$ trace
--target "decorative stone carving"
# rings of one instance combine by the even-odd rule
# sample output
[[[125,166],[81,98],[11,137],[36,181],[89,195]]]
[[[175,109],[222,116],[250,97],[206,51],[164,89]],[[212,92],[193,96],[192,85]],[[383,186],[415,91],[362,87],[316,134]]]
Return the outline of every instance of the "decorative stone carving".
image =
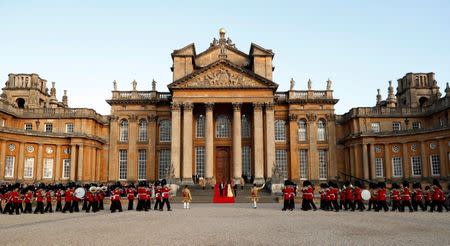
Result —
[[[120,118],[119,117],[115,115],[111,115],[110,118],[110,122],[116,121]]]
[[[151,115],[147,117],[147,120],[150,122],[157,122],[158,118],[158,116],[156,115]]]
[[[331,90],[332,82],[328,77],[327,83],[326,90]]]
[[[293,90],[295,85],[295,82],[293,78],[291,78],[290,83],[290,90]]]
[[[328,121],[334,121],[335,119],[335,114],[325,114],[325,119]]]
[[[206,110],[211,110],[212,111],[214,107],[214,103],[205,103]]]
[[[311,90],[312,88],[312,82],[310,78],[307,83],[308,85],[308,90]]]
[[[133,80],[132,85],[133,92],[134,91],[138,90],[137,89],[137,84],[136,80]]]
[[[235,111],[240,111],[242,106],[242,103],[234,102],[236,103],[232,103],[233,109]]]
[[[129,115],[128,117],[130,122],[136,122],[138,118],[136,115]]]
[[[261,87],[260,83],[227,68],[220,67],[215,69],[205,72],[207,74],[201,74],[195,77],[190,81],[184,84],[180,85],[182,87],[187,88],[194,87],[192,88],[201,87],[217,87],[221,88],[232,87]]]
[[[176,102],[172,102],[171,105],[171,110],[179,110],[180,108],[180,104]]]
[[[113,90],[116,91],[117,91],[117,83],[115,79],[113,82]]]
[[[273,110],[274,103],[272,102],[266,102],[265,104],[266,110]]]
[[[318,117],[317,114],[318,113],[307,113],[306,116],[307,120],[310,122],[316,121]]]
[[[153,78],[152,83],[152,91],[156,91],[156,82]]]
[[[189,102],[185,102],[183,105],[185,111],[192,111],[194,106],[194,104]]]
[[[261,103],[253,103],[254,109],[256,111],[261,111],[263,106],[263,104]]]
[[[294,114],[290,114],[288,117],[290,121],[297,121],[298,117],[298,115]]]

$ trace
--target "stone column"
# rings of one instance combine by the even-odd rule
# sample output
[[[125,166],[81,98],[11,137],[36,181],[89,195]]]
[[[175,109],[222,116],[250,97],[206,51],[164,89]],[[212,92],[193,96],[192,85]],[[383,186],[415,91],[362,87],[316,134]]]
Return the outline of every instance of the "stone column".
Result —
[[[384,144],[384,155],[385,153],[384,163],[385,177],[387,179],[391,179],[392,177],[392,170],[391,159],[389,153],[389,146],[388,144]]]
[[[333,114],[326,114],[327,123],[326,126],[327,131],[326,131],[328,143],[329,163],[328,173],[328,177],[334,178],[334,177],[338,176],[338,169],[337,152],[338,146],[337,148],[336,142],[335,115]]]
[[[83,171],[84,151],[84,146],[80,144],[78,152],[77,165],[77,181],[82,181],[84,177],[83,175]]]
[[[431,175],[431,166],[430,168],[428,157],[426,151],[426,143],[423,141],[420,142],[421,146],[420,148],[421,154],[421,161],[423,173],[422,171],[422,177],[430,177]]]
[[[298,180],[300,179],[299,164],[299,153],[297,145],[298,141],[298,130],[297,115],[293,114],[289,114],[289,132],[289,144],[290,152],[289,150],[290,156],[290,179],[294,180]],[[267,141],[270,141],[269,136],[267,136]],[[274,122],[272,122],[272,127],[274,126]],[[270,139],[274,139],[274,136],[270,136],[273,137]],[[270,164],[269,160],[267,163]],[[269,124],[268,122],[265,124]]]
[[[373,143],[371,143],[370,145],[369,143],[370,159],[370,166],[371,178],[372,180],[376,179],[376,175],[375,158],[375,147]]]
[[[91,147],[91,159],[90,161],[91,165],[91,169],[90,180],[94,182],[95,182],[96,176],[97,158],[97,151],[95,147]]]
[[[242,175],[242,150],[241,129],[241,108],[242,104],[240,103],[233,103],[233,178],[239,182],[239,179]]]
[[[448,144],[444,139],[440,139],[438,143],[439,148],[440,162],[440,167],[441,171],[440,176],[442,177],[446,177],[450,176],[448,168],[450,161],[449,159],[448,161],[447,144]]]
[[[274,115],[274,106],[272,102],[268,102],[270,103],[266,103],[265,108],[266,126],[265,124],[266,130],[265,129],[266,137],[266,177],[271,179],[272,175],[272,170],[275,160],[275,133],[274,126],[275,122]],[[298,167],[297,162],[293,162],[291,157],[291,167]],[[296,150],[291,148],[291,153],[297,155]],[[294,131],[291,135],[296,134]],[[291,170],[291,176],[293,173],[291,168]],[[295,145],[297,142],[295,140]]]
[[[264,142],[263,135],[263,124],[262,103],[254,103],[254,112],[253,116],[254,122],[254,151],[255,179],[255,183],[264,183],[264,149],[263,140]]]
[[[6,151],[6,141],[2,140],[1,142],[0,157],[0,178],[4,178],[5,167]]]
[[[37,169],[36,176],[36,180],[40,181],[42,179],[42,175],[43,169],[42,171],[43,153],[43,146],[42,144],[38,144],[38,155],[36,169]]]
[[[97,149],[96,147],[95,151],[96,149],[96,163],[95,167],[96,169],[96,173],[95,180],[98,182],[100,182],[102,178],[101,177],[101,153],[102,153],[101,149]]]
[[[206,140],[205,157],[206,162],[205,163],[205,171],[206,177],[204,178],[212,178],[213,176],[214,151],[214,133],[213,114],[213,110],[214,104],[212,103],[208,103],[204,106],[206,106],[205,133]]]
[[[403,176],[404,178],[408,178],[412,176],[411,173],[411,162],[408,154],[408,150],[407,143],[403,143],[402,146],[402,156],[403,172]]]
[[[369,179],[369,170],[368,157],[367,144],[363,143],[362,146],[363,164],[363,173],[364,179]]]
[[[181,141],[180,137],[181,131],[181,118],[180,107],[179,103],[173,102],[172,101],[171,110],[171,164],[173,165],[174,173],[176,179],[180,179],[180,163],[181,145]]]
[[[19,145],[18,162],[15,166],[15,169],[18,170],[14,172],[19,180],[23,179],[24,171],[24,150],[25,148],[24,143],[20,143]]]
[[[70,168],[70,179],[71,181],[75,181],[76,179],[76,162],[76,149],[77,149],[75,144],[72,144],[71,147],[71,151]]]
[[[311,180],[319,180],[319,160],[317,144],[317,128],[316,123],[317,115],[310,114],[309,116],[307,115],[308,124],[309,138],[309,148],[310,148],[308,152],[309,154],[308,158],[309,158],[310,167],[309,172]]]
[[[183,174],[182,172],[183,183],[188,184],[193,184],[192,177],[192,159],[193,147],[192,149],[193,141],[193,105],[192,103],[186,102],[183,109]]]
[[[138,151],[136,145],[137,142],[139,138],[138,137],[138,131],[137,116],[132,114],[129,118],[129,127],[128,134],[129,132],[128,141],[128,148],[127,175],[127,180],[134,181],[138,180],[137,179],[137,159]]]
[[[156,146],[157,138],[156,140],[157,132],[157,117],[156,115],[152,115],[148,117],[149,123],[149,134],[148,144],[147,165],[147,170],[146,168],[147,179],[151,180],[155,180],[157,176],[156,173]]]
[[[54,166],[55,173],[53,177],[54,177],[54,180],[60,180],[62,176],[61,169],[62,171],[61,151],[61,145],[57,144],[59,145],[56,145],[56,158]]]
[[[118,178],[118,165],[119,167],[118,160],[118,153],[119,151],[117,147],[117,143],[119,139],[119,118],[120,117],[112,115],[110,121],[110,144],[108,154],[107,170],[108,176],[108,181],[116,181]],[[76,161],[71,161],[71,165],[75,165]]]
[[[350,169],[350,173],[353,177],[354,176],[356,175],[355,170],[355,163],[354,148],[353,146],[349,146],[348,149],[349,153]]]

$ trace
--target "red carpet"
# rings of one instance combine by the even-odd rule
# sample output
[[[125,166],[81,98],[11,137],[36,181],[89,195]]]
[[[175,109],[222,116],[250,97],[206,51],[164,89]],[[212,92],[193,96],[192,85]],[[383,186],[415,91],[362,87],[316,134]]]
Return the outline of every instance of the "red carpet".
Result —
[[[224,193],[222,197],[220,197],[219,193],[219,186],[217,183],[215,186],[215,189],[213,203],[235,203],[235,197],[226,197],[227,191],[226,187],[223,191],[223,193]]]

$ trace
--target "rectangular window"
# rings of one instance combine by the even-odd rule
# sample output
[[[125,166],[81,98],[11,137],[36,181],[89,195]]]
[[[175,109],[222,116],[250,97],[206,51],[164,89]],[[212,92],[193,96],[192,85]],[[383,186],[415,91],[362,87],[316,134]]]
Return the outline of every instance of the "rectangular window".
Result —
[[[401,130],[401,126],[400,122],[394,122],[392,123],[393,131],[400,131]]]
[[[119,179],[122,180],[126,180],[127,176],[127,150],[119,150]]]
[[[401,177],[403,176],[402,161],[400,157],[394,157],[392,158],[392,162],[393,176],[396,177]]]
[[[205,136],[205,119],[204,115],[200,115],[197,117],[196,126],[196,137],[199,138],[204,138]]]
[[[375,158],[375,174],[377,178],[382,178],[383,176],[383,159],[381,158]]]
[[[33,178],[34,168],[34,158],[27,158],[25,159],[24,168],[24,178]]]
[[[66,133],[73,133],[74,129],[73,124],[71,123],[67,123],[66,126]]]
[[[380,132],[381,128],[380,130],[380,123],[378,122],[374,122],[376,123],[371,123],[371,126],[372,132],[376,133]]]
[[[5,178],[12,178],[14,176],[14,172],[15,156],[6,156],[5,169]]]
[[[422,170],[421,157],[419,156],[412,156],[411,159],[412,175],[415,176],[421,176],[422,174]]]
[[[158,178],[166,178],[168,175],[171,159],[171,153],[169,149],[164,149],[159,151],[158,171]]]
[[[53,176],[53,159],[51,158],[45,158],[44,161],[43,174],[43,178],[52,178]]]
[[[146,179],[146,169],[147,159],[146,150],[142,149],[138,151],[138,179]]]
[[[435,176],[439,176],[440,174],[440,156],[438,155],[432,155],[430,156],[431,170],[431,175]]]
[[[299,161],[300,179],[308,179],[308,152],[306,149],[302,149],[300,150],[299,151]]]
[[[327,171],[327,150],[319,150],[319,179],[327,179],[328,174]]]
[[[0,127],[5,127],[5,120],[4,119],[0,119]]]
[[[251,150],[250,146],[243,146],[242,149],[242,174],[247,177],[248,177],[252,176],[251,167]]]
[[[53,127],[52,123],[46,123],[45,126],[45,132],[49,132],[48,133],[52,132],[53,128]]]
[[[306,127],[304,128],[299,128],[298,131],[298,140],[301,141],[306,141],[307,137],[306,136]]]
[[[287,179],[288,177],[288,172],[287,151],[283,149],[277,149],[276,152],[276,164],[280,172],[282,178]]]
[[[62,178],[64,179],[68,179],[70,178],[71,164],[71,159],[63,159],[63,165]]]
[[[205,147],[201,146],[203,147],[195,147],[195,151],[196,169],[196,174],[200,176],[198,177],[204,177],[205,173]]]
[[[412,127],[414,129],[421,129],[421,123],[419,122],[413,122]]]
[[[24,130],[27,131],[32,131],[32,124],[30,123],[25,123],[24,126]]]

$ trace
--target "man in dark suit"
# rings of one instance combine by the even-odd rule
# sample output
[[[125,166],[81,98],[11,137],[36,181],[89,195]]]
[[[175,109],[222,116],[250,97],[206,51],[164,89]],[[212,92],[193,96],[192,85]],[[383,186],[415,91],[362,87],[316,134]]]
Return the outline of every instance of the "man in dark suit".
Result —
[[[223,181],[223,179],[219,185],[220,198],[221,197],[223,197],[223,190],[225,189],[225,185]]]

